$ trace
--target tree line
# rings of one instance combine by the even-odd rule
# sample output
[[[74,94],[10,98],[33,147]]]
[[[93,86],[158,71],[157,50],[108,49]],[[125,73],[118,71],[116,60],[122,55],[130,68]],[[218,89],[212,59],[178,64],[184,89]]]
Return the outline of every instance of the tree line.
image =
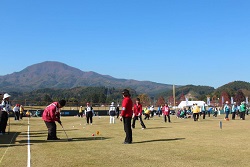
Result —
[[[77,87],[69,89],[65,89],[47,88],[35,90],[28,92],[10,92],[12,96],[12,101],[16,103],[20,103],[26,105],[46,105],[51,102],[60,100],[61,99],[65,99],[69,103],[73,105],[83,105],[89,102],[96,105],[109,104],[113,101],[118,104],[120,104],[122,100],[122,89],[111,87]],[[231,97],[233,97],[235,102],[239,103],[246,100],[246,99],[250,94],[250,83],[240,81],[236,81],[215,89],[213,87],[205,86],[200,86],[188,85],[176,88],[176,99],[177,105],[180,101],[184,101],[187,96],[189,100],[201,100],[206,101],[208,96],[213,101],[219,104],[221,104],[226,101],[231,101]],[[143,105],[156,105],[154,106],[164,105],[164,103],[173,103],[173,92],[172,90],[164,92],[151,96],[145,93],[137,93],[133,88],[128,88],[131,94],[134,101],[138,97],[140,98]]]

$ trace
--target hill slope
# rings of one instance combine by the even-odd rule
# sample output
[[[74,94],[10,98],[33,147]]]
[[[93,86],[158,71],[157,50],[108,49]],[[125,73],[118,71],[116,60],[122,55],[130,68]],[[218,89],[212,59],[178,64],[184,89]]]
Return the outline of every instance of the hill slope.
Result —
[[[40,63],[29,66],[21,71],[10,74],[4,76],[0,76],[0,86],[3,91],[29,91],[37,89],[48,88],[72,88],[82,86],[100,86],[120,88],[127,88],[129,87],[135,89],[139,93],[143,93],[154,94],[162,91],[171,89],[172,87],[171,85],[163,84],[147,81],[128,80],[124,79],[118,79],[107,75],[103,75],[93,72],[84,72],[78,69],[59,62],[48,61]]]

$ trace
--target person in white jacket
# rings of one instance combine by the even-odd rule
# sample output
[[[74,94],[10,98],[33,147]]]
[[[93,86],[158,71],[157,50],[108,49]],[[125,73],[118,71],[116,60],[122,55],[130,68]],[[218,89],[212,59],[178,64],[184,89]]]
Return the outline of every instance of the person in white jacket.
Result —
[[[94,112],[92,107],[91,107],[89,103],[87,103],[87,105],[85,109],[85,113],[87,124],[91,123],[90,124],[92,125],[93,119],[93,112]]]
[[[114,102],[112,102],[109,108],[110,122],[110,124],[114,124],[115,122],[116,110],[116,106],[115,108]]]
[[[2,107],[0,114],[0,135],[6,134],[5,133],[5,132],[8,120],[8,115],[11,110],[10,98],[11,96],[7,93],[5,93],[3,97],[3,99],[1,105],[2,106],[1,109]]]
[[[19,121],[20,109],[20,105],[18,104],[17,103],[13,109],[14,115],[15,116],[14,120]]]

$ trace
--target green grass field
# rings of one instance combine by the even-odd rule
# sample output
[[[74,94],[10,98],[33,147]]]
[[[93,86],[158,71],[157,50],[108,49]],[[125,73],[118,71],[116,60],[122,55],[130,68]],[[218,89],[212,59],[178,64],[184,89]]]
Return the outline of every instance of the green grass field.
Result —
[[[85,125],[85,119],[76,117],[61,117],[64,128],[69,136],[74,141],[67,141],[64,133],[61,127],[57,123],[57,136],[63,140],[57,141],[46,141],[47,134],[47,130],[45,125],[41,118],[30,118],[30,158],[31,166],[36,167],[72,167],[111,166],[150,167],[165,166],[180,167],[178,166],[191,167],[206,166],[215,167],[248,166],[249,161],[250,147],[249,141],[250,137],[249,129],[250,125],[249,117],[244,121],[238,119],[236,120],[224,121],[222,115],[216,118],[211,117],[195,122],[191,119],[178,119],[172,115],[172,123],[163,123],[162,117],[154,117],[154,119],[144,121],[147,128],[142,130],[138,121],[136,123],[136,127],[133,131],[133,144],[127,145],[122,144],[125,136],[122,123],[117,119],[115,124],[109,124],[109,116],[98,117],[94,117],[93,125]],[[21,121],[15,121],[11,118],[11,131],[9,135],[4,135],[0,136],[0,166],[13,167],[18,167],[27,166],[28,156],[27,132],[28,130],[28,117]],[[223,122],[222,130],[220,129],[219,122]],[[98,130],[100,135],[95,135]]]

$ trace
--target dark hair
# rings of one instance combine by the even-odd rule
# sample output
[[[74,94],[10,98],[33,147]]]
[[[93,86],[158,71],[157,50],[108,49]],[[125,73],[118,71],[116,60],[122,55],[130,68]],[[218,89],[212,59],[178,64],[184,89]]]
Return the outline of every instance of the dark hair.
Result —
[[[129,90],[128,89],[124,89],[122,92],[122,94],[129,94]]]
[[[66,103],[66,100],[60,100],[59,103],[61,107],[64,107]]]
[[[135,100],[140,102],[140,98],[135,98],[137,99]]]
[[[130,97],[131,96],[128,89],[124,89],[122,92],[123,95],[125,96],[129,96]]]

